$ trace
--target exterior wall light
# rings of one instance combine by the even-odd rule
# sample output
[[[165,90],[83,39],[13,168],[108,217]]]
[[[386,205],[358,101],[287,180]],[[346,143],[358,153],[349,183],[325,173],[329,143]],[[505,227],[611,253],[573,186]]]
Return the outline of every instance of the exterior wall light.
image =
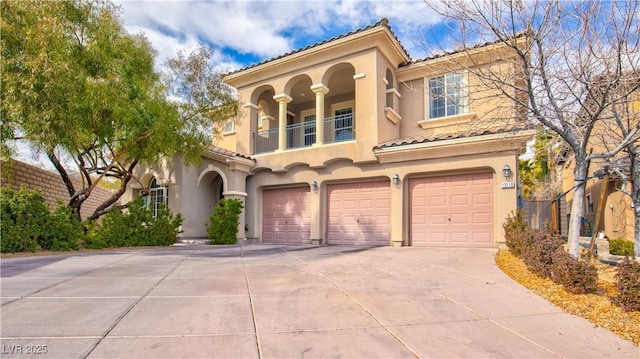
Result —
[[[511,176],[512,172],[510,167],[509,165],[505,165],[503,168],[503,175],[507,181]]]
[[[392,181],[395,186],[398,186],[400,181],[399,175],[397,173],[393,175],[392,180]]]
[[[318,189],[318,185],[317,181],[313,180],[310,185],[313,192],[316,192]]]

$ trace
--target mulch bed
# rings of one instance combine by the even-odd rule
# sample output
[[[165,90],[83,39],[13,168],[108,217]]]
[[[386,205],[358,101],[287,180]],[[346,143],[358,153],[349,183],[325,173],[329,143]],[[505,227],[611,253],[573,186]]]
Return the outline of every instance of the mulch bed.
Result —
[[[640,312],[627,312],[614,304],[609,299],[616,295],[614,270],[611,266],[599,263],[598,267],[599,277],[598,292],[594,294],[574,294],[566,291],[562,285],[557,284],[548,278],[541,278],[530,272],[524,263],[517,257],[505,250],[500,250],[496,256],[496,264],[504,273],[536,294],[546,299],[559,307],[564,311],[587,319],[595,325],[611,331],[624,339],[632,341],[636,346],[640,345]]]

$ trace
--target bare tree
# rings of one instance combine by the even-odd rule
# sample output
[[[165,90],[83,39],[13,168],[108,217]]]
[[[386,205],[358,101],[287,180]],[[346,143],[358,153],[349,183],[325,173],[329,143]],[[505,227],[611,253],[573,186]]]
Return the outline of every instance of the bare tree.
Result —
[[[640,126],[640,73],[623,73],[624,78],[618,85],[610,90],[622,100],[610,107],[605,114],[609,116],[605,129],[598,132],[597,142],[604,148],[609,149],[616,147],[617,142],[628,136],[630,130]],[[631,197],[634,213],[634,230],[635,256],[640,258],[640,141],[632,141],[616,156],[607,160],[602,168],[610,177],[616,181],[616,189]]]
[[[477,66],[472,55],[460,62],[468,72],[482,79],[485,85],[496,90],[515,104],[526,109],[523,120],[535,122],[554,132],[563,140],[573,156],[574,193],[568,232],[569,252],[575,259],[578,255],[579,236],[583,207],[585,187],[591,161],[608,161],[622,151],[633,148],[637,168],[637,143],[640,137],[640,128],[637,121],[612,120],[610,112],[628,104],[629,94],[638,90],[638,66],[640,62],[639,5],[637,0],[614,2],[511,1],[453,0],[442,2],[438,0],[426,0],[427,5],[446,18],[452,28],[447,41],[455,40],[461,49],[474,49],[469,45],[487,41],[494,41],[507,47],[511,52],[511,56],[497,57],[493,61],[509,61],[514,68],[517,78],[507,77],[508,72],[497,72],[486,66]],[[618,135],[615,142],[608,142],[608,146],[602,147],[593,139],[602,131],[615,131]],[[636,220],[635,236],[637,241],[639,227]],[[640,215],[636,204],[636,218]],[[636,85],[627,85],[635,79]]]

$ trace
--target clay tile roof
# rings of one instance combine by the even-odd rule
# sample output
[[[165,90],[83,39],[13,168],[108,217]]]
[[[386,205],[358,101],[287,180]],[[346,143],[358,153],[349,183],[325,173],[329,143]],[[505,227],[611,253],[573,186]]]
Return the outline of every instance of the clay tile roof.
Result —
[[[489,41],[484,43],[473,45],[475,46],[461,48],[451,51],[446,51],[430,56],[412,61],[409,63],[401,65],[399,66],[401,67],[428,61],[448,56],[453,55],[474,49],[478,49],[484,47],[505,42],[513,39],[517,39],[525,36],[526,34],[525,32],[521,32],[510,38],[502,40]]]
[[[519,125],[514,125],[503,128],[485,129],[482,130],[476,129],[441,134],[428,137],[422,136],[416,136],[393,140],[379,144],[373,148],[374,152],[383,149],[393,147],[397,147],[416,144],[431,143],[441,141],[456,139],[476,137],[505,133],[514,133],[526,130],[534,129],[535,127],[529,124],[523,124]]]
[[[251,157],[246,155],[216,146],[212,146],[208,148],[208,150],[214,153],[216,153],[226,157],[233,158],[237,157],[246,159],[253,160]]]
[[[310,49],[344,38],[378,27],[386,27],[391,33],[405,54],[410,58],[408,53],[395,34],[388,23],[388,19],[384,18],[372,25],[368,25],[358,29],[312,44],[283,54],[245,67],[240,69],[223,74],[223,77],[244,71],[252,68],[257,67],[276,60]]]

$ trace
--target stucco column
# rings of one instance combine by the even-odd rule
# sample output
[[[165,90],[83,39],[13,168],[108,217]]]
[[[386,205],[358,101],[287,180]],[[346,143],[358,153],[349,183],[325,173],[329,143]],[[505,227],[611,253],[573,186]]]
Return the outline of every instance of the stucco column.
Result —
[[[390,181],[391,190],[390,217],[391,224],[390,235],[390,245],[393,247],[401,247],[403,244],[403,181],[401,178],[396,186],[393,182],[393,174]]]
[[[311,198],[310,203],[311,208],[310,219],[310,234],[311,244],[318,245],[322,244],[321,206],[321,185],[316,182],[317,186],[316,190],[314,190],[313,181],[310,185],[310,194]]]
[[[316,94],[316,138],[315,145],[322,145],[324,141],[324,119],[325,95],[330,91],[324,84],[320,83],[320,84],[313,85],[309,88]]]
[[[286,94],[283,93],[273,96],[273,99],[278,102],[279,106],[279,120],[278,143],[278,147],[277,151],[284,151],[286,148],[286,137],[287,115],[287,104],[292,101],[292,98]]]

